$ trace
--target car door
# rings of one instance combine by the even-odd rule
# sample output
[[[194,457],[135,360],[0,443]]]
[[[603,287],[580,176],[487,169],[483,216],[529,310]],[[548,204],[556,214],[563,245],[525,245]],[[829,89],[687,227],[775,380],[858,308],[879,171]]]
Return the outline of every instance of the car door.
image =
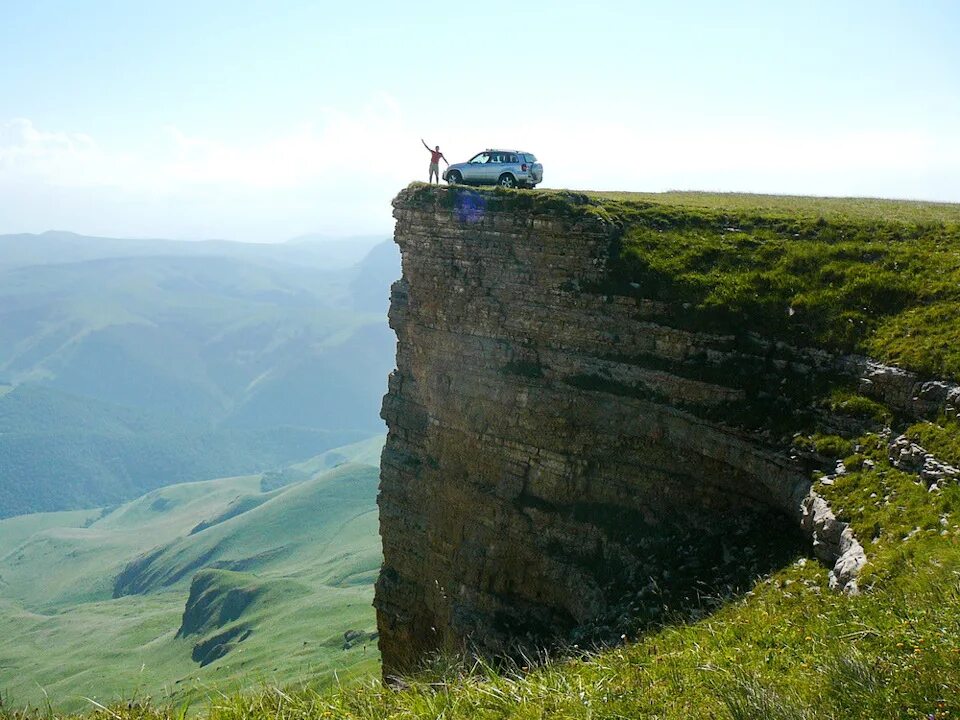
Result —
[[[470,183],[481,183],[486,182],[487,173],[490,162],[490,153],[486,152],[481,152],[476,155],[465,164],[463,168],[463,180]]]
[[[523,181],[525,174],[521,169],[518,155],[515,153],[504,153],[504,161],[503,172],[510,172],[518,182]]]
[[[490,161],[486,167],[484,177],[484,182],[491,184],[496,184],[503,170],[504,166],[503,162],[504,158],[503,153],[497,152],[490,152]]]

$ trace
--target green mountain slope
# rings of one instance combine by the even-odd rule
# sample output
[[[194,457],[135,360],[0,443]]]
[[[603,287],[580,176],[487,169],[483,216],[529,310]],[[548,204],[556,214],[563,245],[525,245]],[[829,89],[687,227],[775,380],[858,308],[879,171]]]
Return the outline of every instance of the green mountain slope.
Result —
[[[380,562],[375,501],[378,472],[376,466],[348,462],[333,469],[303,474],[307,479],[261,494],[261,476],[255,475],[168,486],[113,509],[22,516],[0,521],[0,678],[5,702],[40,703],[47,692],[60,709],[90,707],[84,696],[108,703],[135,692],[177,701],[205,694],[212,687],[237,688],[254,678],[282,682],[297,678],[330,681],[334,669],[342,679],[377,672],[371,586]],[[339,458],[359,457],[382,443],[382,436],[334,451]],[[115,593],[123,578],[138,578],[135,594]]]
[[[184,581],[196,567],[210,567],[256,573],[266,567],[297,577],[304,575],[327,584],[349,584],[356,581],[352,571],[362,572],[371,559],[360,550],[376,530],[376,513],[369,500],[376,495],[376,474],[358,472],[357,468],[370,467],[346,464],[312,479],[273,491],[270,498],[244,513],[212,524],[198,533],[176,539],[131,562],[117,578],[114,590],[115,597],[158,591]],[[335,553],[337,560],[333,565],[317,565],[313,560],[327,552]],[[301,554],[307,551],[312,555],[306,567]],[[343,560],[357,553],[357,557],[345,565]],[[364,575],[367,581],[372,582],[372,575]]]
[[[384,314],[353,311],[348,286],[354,274],[288,266],[259,265],[228,257],[152,257],[143,258],[110,258],[65,265],[40,265],[3,272],[0,295],[0,373],[8,382],[42,382],[60,390],[127,406],[219,419],[228,416],[235,406],[255,395],[263,378],[298,365],[304,356],[320,358],[350,338],[355,330],[370,325],[384,326]]]
[[[274,469],[367,436],[383,427],[377,414],[385,380],[393,365],[393,343],[383,307],[371,307],[370,297],[387,298],[390,279],[400,274],[397,255],[378,247],[373,260],[344,268],[343,258],[359,258],[374,243],[364,240],[331,254],[326,243],[308,241],[271,246],[221,242],[124,241],[59,234],[0,237],[0,517],[22,513],[97,506],[129,500],[153,488],[189,480]]]
[[[175,421],[146,412],[70,395],[37,385],[21,385],[0,399],[0,517],[67,507],[85,507],[118,503],[159,486],[229,473],[251,472],[275,468],[286,462],[303,459],[370,434],[361,430],[283,426],[248,428],[213,427],[198,420]]]

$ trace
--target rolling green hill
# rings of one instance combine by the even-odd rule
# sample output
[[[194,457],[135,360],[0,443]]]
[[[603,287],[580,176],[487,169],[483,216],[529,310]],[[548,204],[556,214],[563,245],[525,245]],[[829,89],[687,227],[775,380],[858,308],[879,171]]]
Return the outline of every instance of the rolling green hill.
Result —
[[[0,684],[5,702],[39,704],[48,693],[60,709],[91,707],[85,697],[108,703],[135,692],[176,702],[206,694],[212,687],[232,689],[256,680],[288,682],[291,678],[329,682],[334,669],[340,678],[376,673],[372,586],[380,561],[375,501],[378,467],[352,461],[367,458],[384,440],[381,436],[333,452],[342,464],[316,472],[301,470],[303,478],[284,487],[261,494],[261,476],[255,475],[167,486],[116,508],[28,515],[0,520]],[[326,465],[321,457],[304,466]]]
[[[29,512],[89,507],[129,500],[153,488],[189,480],[274,469],[367,436],[381,428],[378,412],[385,378],[393,366],[393,339],[386,324],[385,307],[390,281],[400,273],[397,254],[391,243],[377,248],[366,261],[356,262],[373,243],[362,238],[351,245],[311,241],[266,245],[217,242],[126,241],[51,233],[40,236],[0,236],[0,517]]]

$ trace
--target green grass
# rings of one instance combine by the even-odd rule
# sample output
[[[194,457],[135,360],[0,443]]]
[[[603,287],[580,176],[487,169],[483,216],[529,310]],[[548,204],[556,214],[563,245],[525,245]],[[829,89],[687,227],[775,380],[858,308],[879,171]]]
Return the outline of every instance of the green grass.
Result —
[[[206,696],[214,688],[229,692],[253,682],[286,683],[296,679],[320,684],[377,674],[371,587],[381,561],[375,503],[378,472],[375,465],[348,463],[327,469],[322,457],[309,462],[305,479],[263,494],[259,475],[167,486],[119,507],[100,510],[42,514],[0,520],[0,691],[6,703],[40,705],[48,701],[59,711],[92,708],[86,697],[107,704],[135,693],[173,704]],[[194,576],[213,572],[215,593],[224,598],[238,588],[255,588],[256,600],[226,622],[210,621],[200,633],[177,637]],[[195,647],[237,627],[252,633],[222,657],[200,667]],[[369,457],[384,440],[380,437],[335,451],[338,458]],[[117,577],[127,574],[140,582],[117,596]],[[240,498],[259,498],[240,513],[225,517]],[[345,650],[343,635],[352,630],[362,634]],[[209,526],[190,535],[204,521]]]
[[[289,686],[267,686],[211,696],[199,715],[210,720],[427,718],[513,718],[527,720],[546,718],[658,718],[662,719],[719,718],[760,720],[950,718],[960,711],[960,485],[932,493],[886,463],[884,445],[876,436],[863,436],[862,454],[877,463],[872,470],[854,470],[821,490],[867,541],[870,560],[862,576],[863,595],[849,597],[828,590],[826,568],[804,557],[776,572],[759,578],[748,592],[694,623],[666,620],[661,627],[627,638],[625,644],[591,653],[571,648],[550,658],[543,656],[494,668],[486,664],[438,660],[399,691],[382,687],[377,682],[329,688],[306,681]],[[179,706],[134,703],[96,714],[100,717],[127,720],[177,717]],[[931,441],[934,453],[943,448]]]
[[[825,220],[837,222],[858,222],[937,223],[960,224],[960,204],[872,198],[847,198],[771,195],[743,193],[718,193],[675,191],[660,193],[640,193],[587,191],[588,196],[632,203],[640,202],[727,213],[745,213],[790,219]]]
[[[905,433],[913,440],[929,451],[936,447],[939,458],[955,466],[960,466],[960,421],[955,418],[941,418],[936,422],[925,422],[914,424]]]
[[[385,442],[385,435],[378,435],[365,440],[322,453],[304,462],[291,465],[291,468],[304,473],[308,475],[327,470],[347,462],[379,466],[381,453]]]
[[[960,224],[928,219],[906,223],[862,218],[863,212],[839,219],[770,216],[754,212],[633,204],[614,200],[609,210],[623,218],[624,229],[613,271],[611,291],[635,294],[685,305],[689,310],[677,318],[678,323],[735,335],[750,332],[804,346],[814,346],[842,352],[857,352],[931,376],[960,378],[960,326],[954,321],[960,308]],[[920,208],[906,216],[925,217]]]
[[[22,543],[30,537],[45,530],[55,528],[79,528],[85,526],[102,515],[102,509],[67,511],[24,515],[0,520],[0,557]]]
[[[669,207],[698,214],[706,214],[730,217],[749,215],[789,221],[826,221],[840,223],[876,222],[906,224],[940,223],[950,225],[960,224],[960,204],[873,198],[848,198],[683,191],[654,193],[606,191],[562,190],[515,191],[498,188],[433,187],[423,182],[414,182],[401,194],[403,202],[426,206],[438,203],[447,207],[455,207],[464,192],[482,196],[492,210],[531,210],[554,211],[561,215],[609,216],[604,213],[617,205]]]
[[[611,226],[615,244],[610,280],[595,291],[664,300],[676,305],[671,321],[679,326],[732,335],[754,333],[799,345],[861,353],[931,376],[960,379],[960,237],[960,205],[853,198],[842,199],[699,193],[573,193],[566,191],[465,190],[459,187],[434,190],[416,183],[402,194],[403,202],[416,206],[457,207],[465,193],[472,193],[488,210],[543,212],[574,218],[601,218]]]
[[[882,404],[871,399],[845,389],[835,389],[829,397],[827,405],[830,411],[837,414],[871,421],[885,425],[889,425],[893,419],[892,412]]]

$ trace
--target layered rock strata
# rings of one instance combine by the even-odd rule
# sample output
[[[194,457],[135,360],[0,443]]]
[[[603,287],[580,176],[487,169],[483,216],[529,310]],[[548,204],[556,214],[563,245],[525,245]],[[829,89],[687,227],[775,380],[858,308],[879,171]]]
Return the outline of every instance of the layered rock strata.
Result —
[[[375,597],[385,675],[407,671],[432,650],[504,647],[516,638],[542,638],[567,632],[604,614],[626,588],[661,576],[664,552],[655,542],[676,532],[708,533],[735,519],[759,514],[806,533],[818,556],[834,569],[834,585],[849,588],[865,558],[862,547],[811,488],[810,473],[765,426],[770,407],[789,413],[804,389],[840,375],[858,379],[864,390],[925,412],[956,399],[955,387],[929,387],[926,399],[917,400],[917,380],[863,359],[795,348],[746,333],[736,336],[685,330],[674,320],[690,310],[642,297],[642,287],[627,296],[607,291],[619,228],[601,214],[589,213],[576,196],[556,206],[500,203],[495,194],[410,187],[394,200],[395,238],[402,252],[403,277],[392,289],[390,321],[398,336],[396,367],[381,411],[390,431],[383,454],[379,500],[384,559]]]

